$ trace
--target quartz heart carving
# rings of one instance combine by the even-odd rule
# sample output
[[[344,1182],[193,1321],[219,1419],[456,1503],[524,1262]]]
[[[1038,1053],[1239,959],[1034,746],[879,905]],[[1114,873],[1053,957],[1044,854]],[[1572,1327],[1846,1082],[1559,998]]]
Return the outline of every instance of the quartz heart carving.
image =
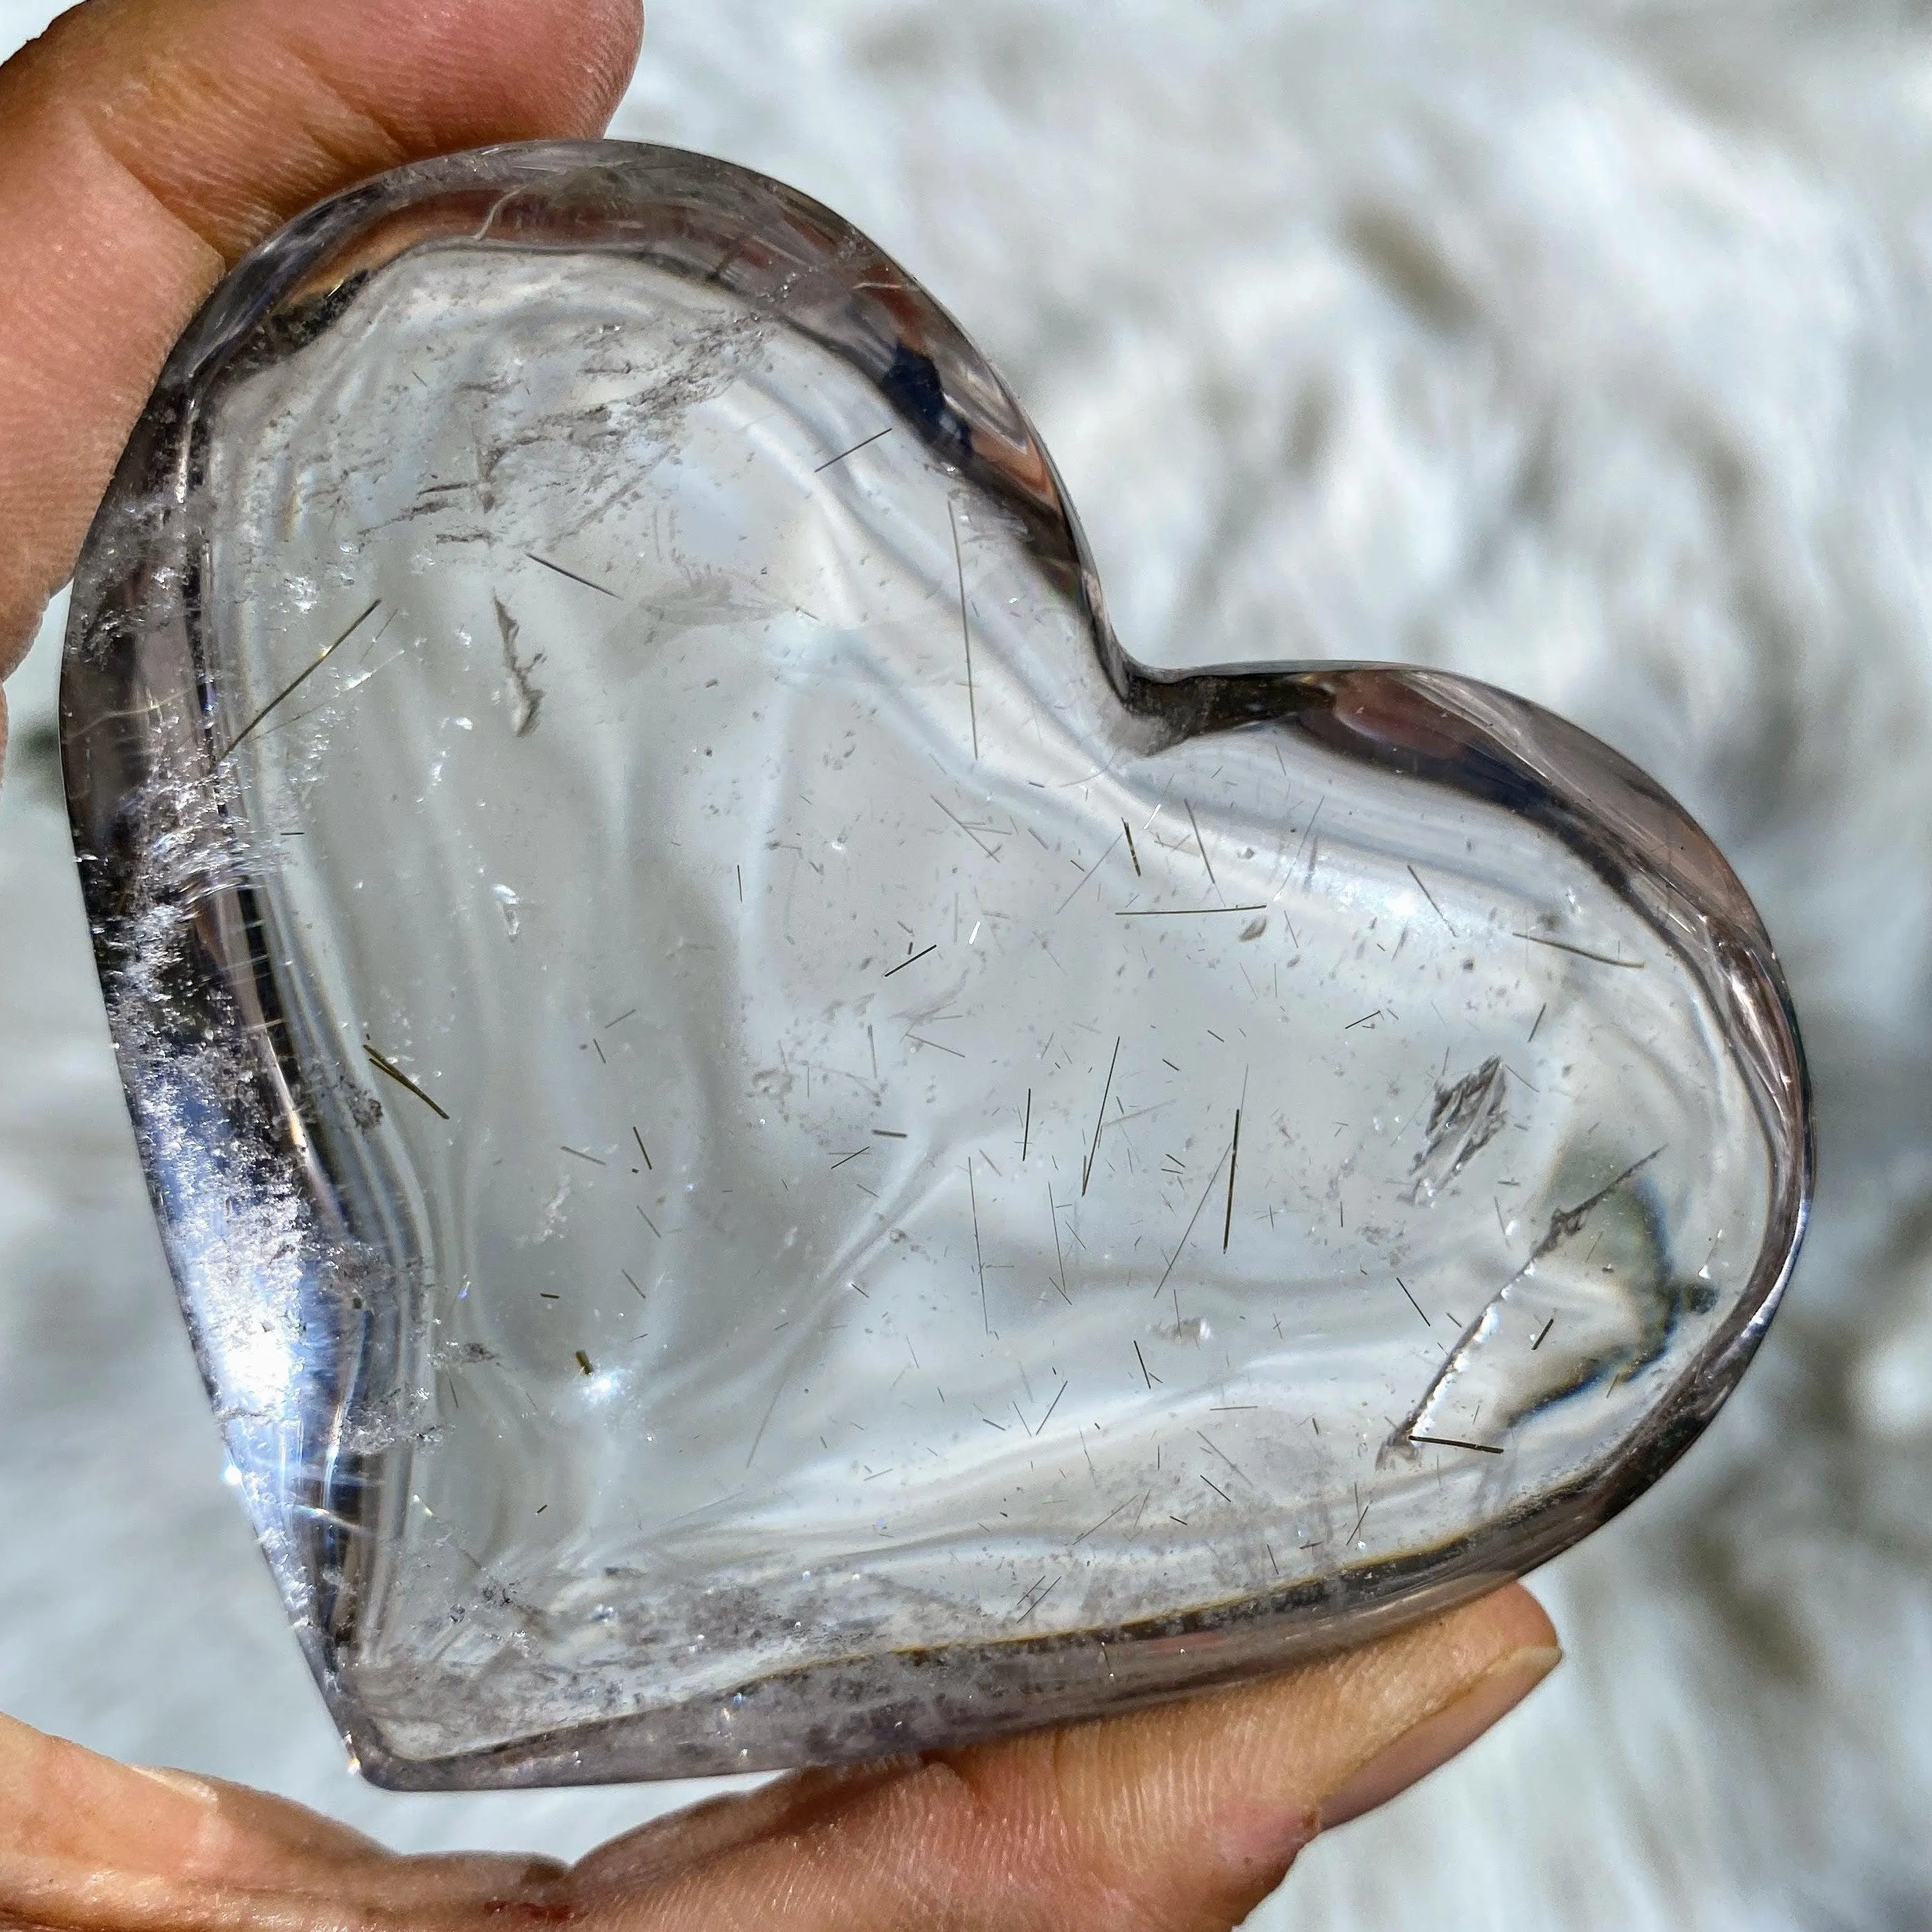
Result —
[[[872,244],[806,197],[734,167],[670,150],[598,144],[502,148],[401,170],[312,211],[238,267],[176,349],[95,524],[77,581],[62,700],[70,801],[110,1019],[157,1216],[240,1487],[322,1689],[365,1772],[404,1787],[652,1777],[854,1758],[1094,1713],[1254,1672],[1466,1596],[1571,1543],[1652,1481],[1712,1415],[1762,1334],[1798,1244],[1810,1161],[1801,1054],[1774,954],[1742,889],[1682,809],[1620,757],[1534,706],[1444,674],[1333,663],[1160,675],[1122,652],[1054,469],[1014,398],[944,311]]]

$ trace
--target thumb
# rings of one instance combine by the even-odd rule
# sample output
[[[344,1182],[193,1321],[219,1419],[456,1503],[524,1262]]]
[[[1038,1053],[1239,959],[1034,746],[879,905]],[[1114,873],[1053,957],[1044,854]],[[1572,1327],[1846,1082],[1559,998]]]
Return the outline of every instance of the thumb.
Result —
[[[1107,1720],[945,1753],[890,1769],[804,1775],[650,1826],[584,1861],[566,1884],[573,1907],[586,1928],[681,1929],[742,1924],[778,1932],[875,1932],[925,1924],[1005,1932],[1220,1932],[1251,1912],[1310,1838],[1405,1790],[1479,1736],[1546,1676],[1560,1656],[1549,1620],[1527,1591],[1513,1585],[1479,1602],[1378,1642],[1324,1658],[1265,1683]]]
[[[228,265],[280,222],[329,192],[410,159],[492,141],[598,133],[628,80],[641,28],[639,0],[88,0],[0,69],[0,255],[9,265],[8,301],[0,310],[0,675],[18,662],[49,595],[66,579],[96,503],[172,342]]]

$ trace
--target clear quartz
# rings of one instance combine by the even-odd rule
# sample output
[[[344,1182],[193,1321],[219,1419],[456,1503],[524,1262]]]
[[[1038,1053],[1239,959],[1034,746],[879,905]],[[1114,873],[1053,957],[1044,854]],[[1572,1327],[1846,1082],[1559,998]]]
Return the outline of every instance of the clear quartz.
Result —
[[[500,149],[400,172],[311,213],[238,268],[176,350],[97,523],[78,581],[63,703],[70,793],[110,1020],[168,1252],[244,1495],[316,1676],[364,1772],[394,1786],[476,1786],[657,1776],[854,1758],[1094,1712],[1254,1672],[1469,1594],[1570,1543],[1654,1480],[1714,1412],[1761,1335],[1797,1245],[1809,1167],[1801,1057],[1773,953],[1746,897],[1706,837],[1640,772],[1561,721],[1493,689],[1419,670],[1332,664],[1156,675],[1120,652],[1054,470],[1016,401],[949,317],[871,244],[802,196],[711,160],[614,145]]]

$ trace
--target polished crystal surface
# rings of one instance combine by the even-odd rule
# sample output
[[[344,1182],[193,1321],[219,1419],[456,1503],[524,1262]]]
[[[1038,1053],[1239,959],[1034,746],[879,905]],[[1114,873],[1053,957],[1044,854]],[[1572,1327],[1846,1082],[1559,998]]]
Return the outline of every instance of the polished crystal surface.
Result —
[[[365,1772],[397,1786],[544,1783],[834,1761],[1090,1713],[1252,1672],[1467,1595],[1570,1543],[1653,1480],[1715,1411],[1769,1318],[1801,1231],[1808,1159],[1799,1048],[1769,942],[1724,860],[1668,796],[1600,744],[1504,693],[1434,673],[1337,664],[1156,675],[1121,652],[1052,465],[1001,381],[927,295],[836,216],[764,178],[693,155],[610,145],[506,148],[402,171],[313,212],[238,268],[176,350],[97,523],[78,580],[63,700],[70,796],[110,1016],[158,1215],[241,1487],[321,1685]]]

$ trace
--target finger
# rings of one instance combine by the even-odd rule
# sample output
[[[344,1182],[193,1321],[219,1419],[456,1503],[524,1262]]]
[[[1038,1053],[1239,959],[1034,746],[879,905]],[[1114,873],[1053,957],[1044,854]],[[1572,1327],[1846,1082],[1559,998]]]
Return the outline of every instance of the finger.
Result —
[[[867,1932],[914,1924],[1048,1932],[1190,1932],[1235,1924],[1279,1882],[1296,1853],[1317,1832],[1394,1796],[1478,1736],[1545,1676],[1560,1656],[1549,1621],[1527,1592],[1514,1585],[1480,1602],[1378,1642],[1324,1658],[1270,1682],[1113,1720],[930,1756],[885,1780],[787,1780],[736,1804],[755,1837],[734,1840],[728,1807],[710,1808],[682,1850],[698,1855],[680,1864],[676,1833],[653,1827],[592,1856],[572,1875],[572,1906],[597,1928],[686,1932],[719,1923],[757,1924],[763,1932]]]
[[[430,1911],[446,1917],[510,1903],[539,1906],[555,1898],[561,1868],[548,1861],[512,1857],[397,1858],[360,1834],[285,1801],[210,1779],[123,1766],[0,1716],[0,1922],[112,1927],[159,1923],[214,1926],[249,1916],[249,1901],[276,1900],[283,1926],[353,1923],[340,1916],[364,1908],[372,1916]]]
[[[852,1767],[799,1772],[776,1779],[754,1792],[706,1802],[658,1818],[586,1857],[572,1874],[572,1894],[636,1894],[756,1841],[792,1839],[851,1812],[860,1802],[921,1768],[920,1759],[901,1756]]]
[[[409,159],[493,141],[598,132],[628,81],[641,27],[639,0],[89,0],[0,69],[0,254],[9,264],[8,300],[0,310],[0,674],[13,668],[50,592],[67,578],[89,518],[170,346],[227,265],[283,220],[330,191]]]

